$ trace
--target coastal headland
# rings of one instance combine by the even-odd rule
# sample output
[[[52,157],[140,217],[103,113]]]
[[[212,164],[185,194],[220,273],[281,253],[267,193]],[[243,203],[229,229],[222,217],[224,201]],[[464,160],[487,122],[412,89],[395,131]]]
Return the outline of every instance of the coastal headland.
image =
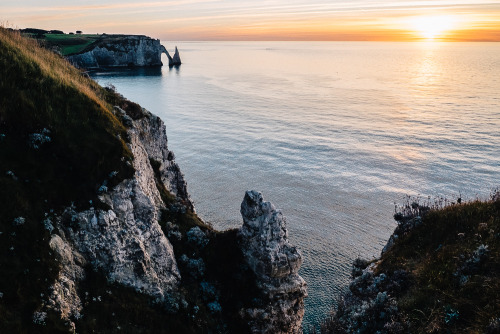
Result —
[[[82,32],[66,34],[59,30],[44,30],[31,28],[20,30],[21,34],[34,38],[47,48],[64,56],[75,66],[79,68],[90,69],[95,69],[129,67],[149,67],[162,66],[161,55],[165,54],[169,60],[168,66],[177,66],[181,65],[181,61],[179,53],[176,46],[173,57],[160,42],[160,40],[142,35],[106,34],[83,34]]]

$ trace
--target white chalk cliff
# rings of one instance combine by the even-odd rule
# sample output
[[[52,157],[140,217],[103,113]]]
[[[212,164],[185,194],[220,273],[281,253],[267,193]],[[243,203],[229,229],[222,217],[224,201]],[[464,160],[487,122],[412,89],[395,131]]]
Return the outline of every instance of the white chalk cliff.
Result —
[[[66,56],[68,61],[77,67],[89,69],[123,67],[139,67],[162,66],[161,57],[162,53],[168,54],[165,48],[161,45],[159,40],[140,35],[103,35],[99,40],[93,43],[80,53]]]
[[[78,213],[70,206],[54,223],[60,235],[53,234],[50,246],[54,250],[62,265],[59,278],[53,288],[53,292],[47,304],[59,311],[64,319],[70,316],[78,316],[82,306],[75,286],[78,281],[84,279],[84,266],[90,264],[94,270],[102,272],[110,282],[115,282],[128,286],[153,297],[160,301],[177,286],[181,278],[176,262],[172,245],[165,236],[158,222],[161,209],[165,207],[155,183],[155,175],[149,159],[160,162],[161,177],[167,190],[185,202],[191,203],[186,192],[186,185],[177,165],[172,159],[174,155],[168,150],[164,124],[159,118],[147,112],[146,117],[132,121],[132,125],[128,131],[130,138],[129,146],[134,156],[133,165],[135,169],[135,177],[123,181],[112,189],[101,194],[100,199],[110,207],[106,210],[93,208]],[[126,113],[115,107],[118,113]]]

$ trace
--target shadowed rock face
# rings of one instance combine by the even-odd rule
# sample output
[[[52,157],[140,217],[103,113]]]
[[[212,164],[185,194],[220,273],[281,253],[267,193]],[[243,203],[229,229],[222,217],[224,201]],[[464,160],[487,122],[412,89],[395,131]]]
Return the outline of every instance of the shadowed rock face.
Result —
[[[257,333],[302,333],[301,325],[304,312],[304,305],[303,300],[307,296],[306,283],[297,273],[302,263],[302,257],[297,248],[289,243],[285,217],[269,202],[264,201],[261,193],[256,191],[247,191],[241,206],[241,212],[243,219],[243,225],[238,233],[240,245],[246,261],[257,277],[257,284],[268,300],[264,307],[244,310],[243,315],[249,322],[252,332]]]
[[[131,66],[136,67],[162,66],[161,57],[161,53],[167,53],[165,48],[161,45],[159,40],[145,36],[129,35],[107,35],[89,46],[81,53],[73,55],[67,56],[68,61],[77,67],[82,68],[90,69],[112,67],[127,67]]]
[[[165,52],[169,60],[169,67],[177,66],[181,65],[181,61],[179,53],[177,47],[175,47],[175,50],[173,58],[165,48],[164,50],[164,54]]]
[[[161,210],[165,207],[155,183],[155,173],[151,165],[151,159],[159,163],[159,174],[166,189],[192,208],[192,203],[187,193],[184,178],[173,158],[172,152],[168,150],[164,123],[157,117],[144,110],[144,117],[137,120],[131,120],[128,132],[130,139],[129,146],[134,156],[133,162],[135,171],[134,177],[123,181],[111,190],[102,192],[100,200],[110,207],[106,210],[94,208],[78,212],[72,207],[67,208],[62,215],[53,223],[61,235],[52,235],[50,246],[62,265],[60,274],[52,288],[52,292],[45,304],[46,308],[57,311],[63,319],[78,318],[82,308],[82,298],[75,287],[85,278],[84,267],[89,264],[94,270],[99,271],[111,282],[116,282],[151,296],[161,301],[176,291],[181,278],[171,244],[164,234],[158,222]],[[126,112],[115,107],[116,114]]]

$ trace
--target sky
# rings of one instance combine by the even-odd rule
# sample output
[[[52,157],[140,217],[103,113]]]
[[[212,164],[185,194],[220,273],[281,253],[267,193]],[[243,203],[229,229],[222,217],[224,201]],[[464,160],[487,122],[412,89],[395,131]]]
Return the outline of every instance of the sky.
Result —
[[[355,40],[372,41],[376,40],[397,41],[441,40],[446,41],[500,41],[500,1],[442,0],[409,1],[401,0],[257,0],[250,1],[232,0],[176,0],[166,1],[88,0],[71,1],[65,0],[2,0],[0,6],[0,22],[5,26],[16,28],[27,28],[58,29],[67,33],[80,30],[86,33],[110,33],[143,34],[164,40],[178,41],[187,40]]]

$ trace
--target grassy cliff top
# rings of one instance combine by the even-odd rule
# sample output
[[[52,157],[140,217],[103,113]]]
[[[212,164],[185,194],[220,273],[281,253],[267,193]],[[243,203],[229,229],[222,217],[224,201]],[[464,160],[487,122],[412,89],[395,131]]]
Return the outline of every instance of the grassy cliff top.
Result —
[[[476,201],[464,204],[457,204],[437,210],[432,210],[424,215],[420,223],[410,232],[402,234],[391,249],[382,256],[377,268],[378,273],[390,274],[398,270],[404,270],[410,274],[411,280],[410,288],[397,297],[399,308],[410,324],[411,333],[435,333],[439,332],[458,333],[500,332],[500,193],[496,192],[489,201]]]
[[[38,29],[26,29],[21,33],[26,36],[35,38],[49,49],[54,49],[59,51],[64,56],[76,54],[88,51],[94,45],[98,43],[115,43],[120,41],[127,37],[144,38],[148,36],[140,35],[106,34],[69,34],[50,32]]]
[[[55,46],[59,48],[63,56],[72,54],[76,54],[83,51],[87,47],[101,38],[101,36],[96,34],[44,34],[44,40],[49,47]]]
[[[347,291],[330,317],[321,326],[321,333],[420,333],[500,333],[500,192],[496,189],[489,200],[461,203],[422,205],[417,201],[408,201],[394,217],[399,223],[379,260],[367,261],[358,258],[353,265],[353,279]]]
[[[125,127],[112,115],[108,92],[82,74],[61,57],[38,46],[36,41],[21,37],[18,33],[0,27],[0,242],[0,327],[8,332],[21,332],[33,325],[32,314],[36,310],[58,271],[58,265],[51,256],[48,242],[50,235],[43,223],[45,219],[72,204],[81,209],[98,203],[97,192],[106,180],[108,188],[133,175],[133,169],[130,164],[132,156],[124,141],[127,137]]]

